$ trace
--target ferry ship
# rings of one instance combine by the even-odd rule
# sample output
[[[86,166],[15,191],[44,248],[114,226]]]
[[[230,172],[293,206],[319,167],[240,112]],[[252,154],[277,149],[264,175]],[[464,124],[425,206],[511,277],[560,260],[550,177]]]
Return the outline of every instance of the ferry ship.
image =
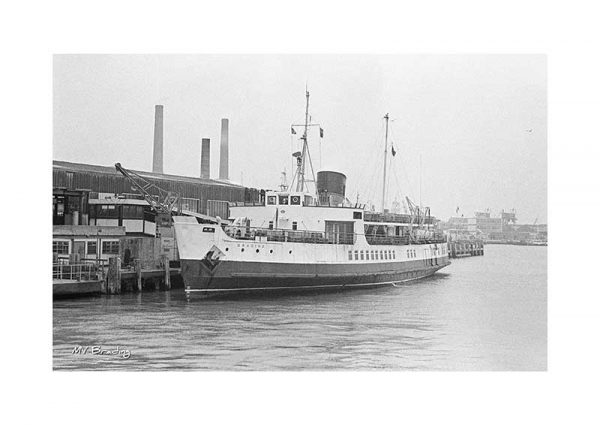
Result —
[[[268,292],[330,290],[380,287],[427,277],[449,264],[447,245],[443,235],[433,230],[433,218],[417,207],[411,206],[411,214],[390,214],[384,208],[388,142],[388,127],[389,115],[385,116],[386,130],[384,160],[384,181],[381,213],[365,210],[364,206],[350,203],[345,196],[346,177],[341,173],[330,171],[319,171],[315,180],[308,147],[308,130],[311,125],[308,114],[309,94],[307,90],[305,121],[301,138],[302,150],[293,154],[296,159],[296,170],[291,185],[281,185],[280,190],[267,191],[259,204],[230,205],[228,220],[217,218],[212,221],[182,214],[173,218],[184,284],[187,293],[206,296]],[[309,182],[315,183],[317,193],[308,191]],[[309,168],[312,172],[312,181],[307,177]]]

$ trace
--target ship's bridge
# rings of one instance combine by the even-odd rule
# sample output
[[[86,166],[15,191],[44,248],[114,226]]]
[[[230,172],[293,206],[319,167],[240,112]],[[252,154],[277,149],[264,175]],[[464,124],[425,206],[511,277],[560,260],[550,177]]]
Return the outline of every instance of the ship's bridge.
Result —
[[[268,191],[265,195],[265,205],[270,206],[311,206],[315,205],[315,198],[311,194],[300,192],[278,191]]]

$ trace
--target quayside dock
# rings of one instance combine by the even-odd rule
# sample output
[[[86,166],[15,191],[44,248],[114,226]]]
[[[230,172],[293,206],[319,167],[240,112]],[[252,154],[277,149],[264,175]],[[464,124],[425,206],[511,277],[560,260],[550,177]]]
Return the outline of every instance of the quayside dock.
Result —
[[[482,241],[464,240],[458,240],[454,241],[448,241],[448,253],[450,258],[458,258],[472,256],[479,256],[484,255],[484,245]]]
[[[166,290],[183,287],[179,267],[170,267],[170,261],[164,256],[161,269],[142,269],[140,260],[134,260],[133,268],[121,268],[121,258],[115,257],[111,258],[106,266],[91,262],[67,263],[53,263],[53,298],[61,298],[100,295],[111,295],[126,292],[134,292]]]

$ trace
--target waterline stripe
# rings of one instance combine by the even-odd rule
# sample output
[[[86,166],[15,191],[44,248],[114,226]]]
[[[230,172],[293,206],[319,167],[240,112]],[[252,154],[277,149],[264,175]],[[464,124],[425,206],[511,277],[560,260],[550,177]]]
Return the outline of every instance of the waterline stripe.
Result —
[[[248,288],[235,288],[213,289],[185,289],[186,292],[214,292],[237,291],[265,290],[294,289],[328,288],[341,287],[371,286],[384,285],[393,285],[397,283],[401,283],[419,279],[429,276],[427,275],[423,275],[425,276],[416,277],[402,280],[388,281],[384,282],[366,283],[343,285],[335,284],[337,285],[319,285],[297,286],[289,287],[291,286],[281,287],[270,287]]]

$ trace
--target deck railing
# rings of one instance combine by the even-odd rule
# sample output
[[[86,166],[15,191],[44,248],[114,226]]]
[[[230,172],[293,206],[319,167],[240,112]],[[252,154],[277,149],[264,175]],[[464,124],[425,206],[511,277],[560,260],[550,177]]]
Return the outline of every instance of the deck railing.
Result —
[[[399,245],[420,244],[443,243],[447,242],[445,236],[440,234],[432,234],[434,235],[422,236],[396,236],[374,235],[365,235],[367,242],[371,245]]]
[[[308,243],[325,244],[353,244],[357,238],[355,233],[326,232],[322,231],[294,230],[273,229],[242,226],[225,226],[223,231],[231,237],[242,240],[256,240],[256,238],[265,238],[266,241]]]
[[[229,225],[223,227],[226,234],[233,238],[241,240],[261,240],[263,237],[265,241],[290,242],[324,244],[355,244],[357,235],[356,233],[344,233],[328,231],[289,230]],[[365,235],[368,243],[371,245],[399,245],[418,244],[441,243],[446,241],[445,237],[440,234],[433,234],[426,236],[395,236],[373,235]]]

